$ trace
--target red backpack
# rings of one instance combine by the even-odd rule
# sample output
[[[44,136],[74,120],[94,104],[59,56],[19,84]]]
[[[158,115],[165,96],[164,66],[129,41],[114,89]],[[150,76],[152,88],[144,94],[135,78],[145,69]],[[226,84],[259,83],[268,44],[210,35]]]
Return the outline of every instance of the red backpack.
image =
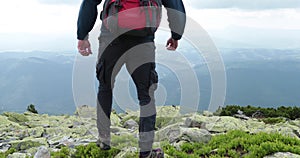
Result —
[[[156,31],[159,26],[161,20],[162,12],[162,4],[161,0],[106,0],[104,5],[104,9],[102,15],[103,22],[105,26],[110,32],[115,33],[125,34],[137,36],[144,36],[153,35]]]

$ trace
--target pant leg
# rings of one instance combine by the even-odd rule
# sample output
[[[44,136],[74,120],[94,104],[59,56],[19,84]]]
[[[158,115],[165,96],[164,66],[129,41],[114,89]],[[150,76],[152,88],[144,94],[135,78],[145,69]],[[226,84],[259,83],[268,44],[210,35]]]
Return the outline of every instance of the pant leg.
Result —
[[[132,78],[135,84],[137,91],[140,107],[139,135],[139,144],[140,152],[142,153],[151,151],[154,138],[154,134],[156,117],[156,111],[154,93],[157,87],[158,78],[157,74],[155,70],[155,47],[153,42],[147,42],[149,43],[144,43],[137,46],[128,52],[126,58],[126,67]]]
[[[97,98],[97,125],[99,136],[100,141],[110,146],[110,124],[111,126],[110,118],[110,114],[111,114],[113,94],[112,93],[116,75],[120,70],[124,63],[124,59],[120,57],[122,56],[124,52],[122,43],[119,42],[118,39],[114,40],[112,43],[108,43],[108,39],[104,37],[99,37],[99,55],[96,67],[97,78],[99,81],[98,93]]]

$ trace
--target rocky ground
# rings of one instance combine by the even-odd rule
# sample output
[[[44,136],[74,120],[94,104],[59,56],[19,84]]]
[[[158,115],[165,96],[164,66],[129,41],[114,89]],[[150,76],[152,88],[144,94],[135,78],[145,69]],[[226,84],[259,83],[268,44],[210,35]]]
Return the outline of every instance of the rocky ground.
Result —
[[[97,141],[96,117],[95,108],[87,106],[82,106],[72,115],[50,116],[46,114],[35,114],[27,112],[21,114],[17,113],[6,112],[0,115],[0,152],[4,152],[13,147],[18,151],[9,155],[10,158],[17,157],[19,158],[28,156],[43,157],[49,157],[49,152],[58,150],[65,145],[71,148],[79,145],[83,145]],[[267,132],[278,132],[284,135],[299,138],[300,126],[300,120],[287,120],[284,122],[276,124],[266,124],[254,118],[243,117],[242,115],[236,115],[236,117],[224,116],[215,116],[209,112],[189,114],[180,114],[180,107],[176,106],[157,107],[157,128],[154,146],[160,146],[160,142],[168,142],[174,146],[178,146],[184,142],[207,142],[215,135],[221,134],[234,129],[246,131],[250,133]],[[137,151],[138,121],[138,116],[139,112],[131,111],[119,114],[113,113],[111,117],[112,127],[112,146],[123,150],[117,157],[121,157],[128,152]],[[275,153],[277,154],[267,156],[268,158],[275,157],[300,157],[300,156],[290,153]]]

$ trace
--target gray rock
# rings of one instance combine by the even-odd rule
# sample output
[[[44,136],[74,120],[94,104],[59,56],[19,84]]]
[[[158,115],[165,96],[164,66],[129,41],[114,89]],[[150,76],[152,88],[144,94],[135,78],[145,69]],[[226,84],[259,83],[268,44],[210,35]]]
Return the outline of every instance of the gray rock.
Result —
[[[244,112],[240,110],[239,111],[238,109],[237,114],[242,115],[244,115]]]
[[[173,106],[157,106],[156,109],[157,113],[157,117],[174,117],[182,115],[180,113],[180,106],[175,106],[171,105]]]
[[[7,151],[10,147],[11,145],[3,143],[0,143],[0,152],[3,153]]]
[[[124,128],[131,129],[136,129],[138,127],[138,123],[132,119],[127,120],[124,124]]]
[[[37,127],[35,128],[29,129],[28,132],[31,137],[38,138],[42,137],[44,130],[45,129],[41,127]]]
[[[205,116],[209,117],[213,116],[213,113],[209,111],[203,111],[203,116]]]
[[[15,122],[20,124],[24,124],[25,122],[29,121],[27,117],[23,114],[16,113],[12,112],[4,112],[3,115],[6,116],[9,121]]]
[[[289,152],[278,152],[272,155],[266,156],[263,158],[300,158],[300,155],[291,153]]]
[[[167,140],[169,143],[173,143],[177,141],[184,140],[190,142],[207,142],[211,139],[211,135],[208,131],[204,129],[194,128],[190,128],[182,127],[178,124],[173,124],[175,125],[170,125],[156,132],[155,139],[155,141],[162,141]]]
[[[10,145],[18,151],[24,151],[31,148],[38,147],[42,145],[48,145],[44,142],[45,141],[41,139],[37,139],[28,137],[29,138],[25,138],[22,140],[18,140],[9,142]]]
[[[182,127],[181,129],[181,133],[182,135],[180,140],[185,140],[189,142],[201,142],[208,143],[212,136],[211,135],[208,131],[204,129],[194,128],[186,128]]]
[[[12,153],[14,154],[10,154],[6,157],[9,158],[26,158],[26,156],[30,156],[25,153]]]
[[[50,146],[51,147],[55,148],[59,148],[63,146],[74,146],[75,142],[73,138],[71,138],[68,136],[60,136],[48,141],[48,142]]]
[[[136,147],[126,147],[124,148],[123,148],[119,154],[115,156],[116,158],[129,157],[134,157],[134,156],[138,150],[137,149]]]
[[[252,115],[253,118],[263,118],[264,116],[264,114],[260,111],[259,110],[254,113]]]
[[[219,133],[223,133],[230,130],[247,130],[246,122],[243,120],[228,116],[215,116],[209,117],[198,115],[194,115],[188,118],[187,118],[184,124],[187,127],[195,127],[203,129],[206,129],[210,132]]]
[[[34,158],[50,158],[50,156],[51,158],[50,153],[47,147],[43,146],[40,146],[38,149],[38,150],[34,156]]]
[[[83,118],[97,118],[96,115],[96,107],[88,106],[89,105],[85,105],[77,107],[76,112],[75,110],[75,115]]]
[[[245,120],[249,120],[251,118],[243,114],[235,114],[233,115],[236,119],[237,118]]]
[[[199,121],[199,122],[195,120],[193,120],[190,118],[186,118],[185,123],[184,121],[184,126],[188,127],[192,127],[193,129],[193,127],[200,128],[204,129],[205,127],[205,122],[203,122]]]
[[[113,126],[120,126],[121,125],[121,121],[120,117],[116,114],[115,113],[111,113],[110,119],[112,127]]]

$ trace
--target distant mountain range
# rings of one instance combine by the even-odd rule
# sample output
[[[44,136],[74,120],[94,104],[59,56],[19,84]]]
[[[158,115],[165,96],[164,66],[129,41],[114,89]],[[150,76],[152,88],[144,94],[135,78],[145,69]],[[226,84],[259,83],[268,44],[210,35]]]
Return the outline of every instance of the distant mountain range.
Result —
[[[48,52],[35,51],[31,52],[0,52],[0,112],[7,111],[13,111],[20,112],[24,111],[29,104],[35,104],[38,111],[42,113],[56,114],[71,113],[75,112],[75,105],[72,92],[72,72],[76,53],[64,52]],[[250,49],[221,49],[220,51],[224,61],[227,75],[227,92],[225,105],[232,104],[276,107],[282,105],[292,106],[300,104],[300,50]],[[186,50],[185,56],[191,61],[200,83],[200,109],[205,109],[209,103],[211,90],[210,76],[207,67],[202,59],[194,58],[195,52]],[[162,65],[158,64],[157,68],[160,78],[160,84],[164,86],[167,93],[166,104],[171,105],[180,103],[180,84],[173,71]],[[135,89],[131,81],[130,92],[135,96]],[[178,70],[177,74],[185,70]]]

